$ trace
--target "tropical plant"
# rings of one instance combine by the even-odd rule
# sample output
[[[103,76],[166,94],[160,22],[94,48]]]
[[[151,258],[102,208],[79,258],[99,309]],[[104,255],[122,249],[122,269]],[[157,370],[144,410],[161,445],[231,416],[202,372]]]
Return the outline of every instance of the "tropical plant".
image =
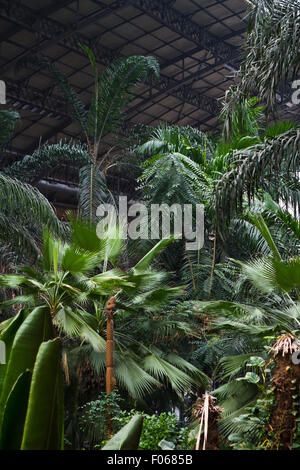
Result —
[[[300,9],[298,0],[251,0],[249,11],[249,23],[247,36],[245,61],[242,65],[241,74],[242,81],[240,88],[243,92],[256,94],[262,98],[267,104],[267,109],[274,110],[277,103],[277,99],[276,95],[281,87],[287,85],[289,80],[294,80],[297,76],[300,70],[298,43],[298,36],[300,24]]]
[[[49,450],[57,450],[63,447],[63,384],[60,363],[61,347],[59,338],[53,339],[53,330],[49,313],[42,307],[37,307],[27,314],[23,309],[11,320],[1,324],[1,330],[0,339],[6,343],[7,364],[1,366],[0,373],[0,449]]]
[[[253,361],[253,356],[259,356],[263,366],[267,357],[265,349],[277,335],[284,333],[299,336],[299,315],[300,311],[298,290],[300,285],[299,255],[291,258],[283,259],[262,216],[252,216],[252,220],[263,237],[269,249],[268,254],[245,263],[237,262],[242,274],[241,279],[242,283],[246,283],[245,302],[220,301],[202,302],[198,303],[198,312],[204,312],[210,319],[208,330],[217,331],[223,336],[229,333],[238,339],[239,348],[235,354],[220,359],[218,374],[219,380],[228,381],[213,392],[221,401],[221,405],[225,411],[225,415],[220,422],[220,426],[225,436],[239,431],[244,422],[238,419],[250,406],[254,404],[261,393],[258,375],[250,371],[242,381],[236,377],[245,367],[246,362],[252,367],[260,365]],[[290,233],[294,234],[298,223],[288,215],[285,217],[283,211],[275,206],[276,211],[288,225]],[[255,422],[252,422],[252,428],[255,432]],[[270,338],[267,342],[263,338]]]
[[[82,447],[92,449],[97,446],[103,441],[104,441],[108,433],[107,428],[108,424],[107,419],[107,407],[109,407],[109,413],[112,419],[112,432],[115,434],[120,428],[119,423],[114,419],[120,415],[121,411],[120,405],[122,401],[121,397],[115,392],[111,392],[109,395],[102,391],[99,395],[96,400],[85,403],[79,410],[79,417],[78,422],[80,431]]]
[[[105,135],[116,131],[120,122],[122,111],[131,98],[130,91],[137,83],[145,81],[150,72],[157,78],[159,74],[159,64],[153,57],[133,56],[118,60],[108,66],[103,73],[99,74],[98,68],[94,54],[87,46],[81,45],[82,49],[86,52],[94,72],[94,93],[88,111],[75,91],[69,84],[67,80],[55,66],[40,56],[28,57],[19,64],[19,66],[28,64],[44,68],[53,76],[69,107],[70,115],[79,126],[85,138],[91,153],[91,163],[83,167],[80,172],[80,205],[82,216],[91,221],[95,219],[96,211],[98,205],[110,199],[110,195],[105,182],[104,163],[110,152],[105,155],[100,156],[102,140]]]
[[[19,114],[15,111],[11,110],[5,110],[1,109],[0,112],[0,120],[1,124],[0,129],[0,149],[2,150],[3,148],[11,138],[13,135],[15,128],[15,127],[18,122],[20,118]]]
[[[151,139],[136,148],[135,152],[149,158],[143,164],[145,168],[142,175],[139,179],[144,196],[152,203],[163,203],[171,205],[174,203],[194,203],[207,202],[210,185],[210,179],[205,171],[202,167],[211,159],[212,145],[208,138],[200,131],[193,130],[189,127],[185,128],[179,128],[176,126],[170,126],[162,125],[153,130]]]
[[[131,418],[130,422],[128,423],[116,434],[105,444],[102,450],[137,450],[138,448],[140,437],[142,432],[143,424],[143,415],[137,414]]]
[[[233,137],[235,132],[234,127],[239,127],[239,122],[246,123],[247,127],[253,128],[253,121],[241,118],[249,96],[258,96],[264,104],[266,112],[275,111],[277,106],[277,97],[280,87],[284,87],[297,76],[299,69],[299,62],[297,33],[300,23],[300,12],[298,0],[254,0],[250,2],[249,27],[247,38],[245,56],[239,74],[241,79],[238,87],[233,87],[227,91],[223,105],[222,115],[224,120],[223,134],[227,139]],[[260,189],[266,190],[278,201],[282,199],[295,210],[295,214],[299,213],[299,127],[286,123],[272,126],[264,133],[263,137],[234,151],[230,162],[231,168],[220,180],[216,188],[215,203],[219,230],[223,229],[224,222],[228,221],[235,212],[241,209],[243,198],[246,193],[250,202],[250,197],[257,197]]]
[[[140,413],[143,418],[143,429],[141,435],[138,450],[159,450],[161,441],[166,441],[170,444],[176,445],[180,445],[182,438],[182,432],[178,427],[177,418],[175,414],[170,412],[166,413],[164,412],[157,415],[151,415],[144,413]],[[132,417],[137,413],[134,409],[129,412],[122,411],[120,415],[113,420],[123,426],[130,421]]]
[[[36,257],[40,252],[40,244],[42,232],[41,226],[47,227],[59,236],[64,237],[65,233],[64,227],[57,218],[49,202],[38,190],[27,184],[14,179],[13,172],[9,175],[4,172],[0,172],[0,242],[3,256],[2,261],[5,266],[17,255],[22,260],[27,257]],[[16,122],[19,120],[19,114],[13,111],[0,110],[0,143],[2,147],[6,144],[13,134]]]
[[[207,377],[199,370],[187,361],[166,349],[166,340],[172,341],[172,336],[187,333],[196,334],[182,318],[178,319],[161,313],[162,308],[183,292],[181,288],[168,286],[166,273],[153,270],[150,266],[157,256],[165,247],[169,245],[172,239],[163,239],[154,246],[145,256],[126,272],[120,271],[124,277],[124,282],[114,291],[114,336],[113,371],[117,386],[135,399],[144,397],[163,385],[165,389],[170,389],[180,396],[188,389],[207,383]],[[87,345],[80,348],[76,348],[70,354],[76,354],[79,359],[87,354],[97,373],[102,376],[106,368],[106,351],[96,351]],[[97,249],[97,237],[94,229],[83,224],[75,224],[75,238],[80,247],[88,250]],[[107,320],[105,309],[108,298],[104,291],[95,312],[99,333],[104,337]],[[123,250],[121,240],[114,240],[119,243],[117,251],[120,255]],[[110,271],[94,276],[95,279],[107,276]]]
[[[65,164],[76,166],[80,168],[90,163],[91,157],[89,150],[86,146],[72,142],[61,141],[56,144],[46,144],[34,151],[32,155],[26,155],[23,159],[12,164],[4,169],[3,173],[9,177],[18,179],[30,184],[35,184],[43,177]]]
[[[288,206],[289,205],[294,208],[296,215],[299,211],[299,183],[297,180],[297,173],[299,169],[299,146],[300,130],[296,127],[286,132],[273,138],[266,139],[262,142],[249,147],[243,150],[235,150],[232,155],[230,163],[233,167],[221,177],[216,186],[214,204],[216,208],[217,220],[218,227],[220,231],[224,231],[224,224],[234,215],[242,210],[243,205],[243,201],[247,200],[245,195],[250,199],[259,196],[259,191],[267,191],[278,201],[283,198]],[[286,183],[291,179],[291,175],[295,175],[294,187],[290,185],[292,191],[289,191],[289,187]],[[283,182],[278,184],[278,180]]]
[[[199,429],[196,443],[195,450],[200,450],[200,442],[202,438],[203,440],[202,450],[220,450],[220,445],[221,437],[218,428],[218,421],[221,415],[222,409],[214,403],[215,399],[216,398],[206,392],[203,396],[202,400],[198,400],[193,407],[193,415],[199,423]]]

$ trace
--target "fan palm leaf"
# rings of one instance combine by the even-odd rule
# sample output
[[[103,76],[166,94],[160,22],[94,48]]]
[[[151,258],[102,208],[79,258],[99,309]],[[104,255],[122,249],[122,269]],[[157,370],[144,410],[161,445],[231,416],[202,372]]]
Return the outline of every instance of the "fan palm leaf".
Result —
[[[218,226],[222,231],[222,224],[235,214],[241,210],[243,201],[244,194],[248,194],[249,199],[257,194],[257,189],[262,187],[267,189],[266,182],[272,180],[282,174],[289,178],[290,174],[296,176],[299,169],[300,159],[299,147],[300,139],[300,129],[293,129],[273,139],[246,149],[242,151],[234,151],[232,161],[233,168],[222,176],[216,185],[215,196],[215,205],[216,209]],[[296,202],[298,212],[300,208],[297,201]],[[294,201],[290,201],[292,205]]]

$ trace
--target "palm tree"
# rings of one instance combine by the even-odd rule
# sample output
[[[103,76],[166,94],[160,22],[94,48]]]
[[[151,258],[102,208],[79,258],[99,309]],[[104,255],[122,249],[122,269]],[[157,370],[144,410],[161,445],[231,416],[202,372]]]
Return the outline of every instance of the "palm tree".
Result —
[[[237,379],[241,371],[245,370],[245,364],[254,356],[260,357],[263,367],[268,357],[265,350],[265,337],[275,338],[282,334],[299,338],[300,314],[299,294],[300,280],[299,235],[299,222],[288,213],[279,208],[275,203],[269,201],[268,207],[282,224],[283,230],[288,231],[287,237],[293,237],[296,254],[289,258],[285,252],[284,246],[277,246],[267,225],[261,215],[252,214],[252,222],[263,238],[268,249],[264,256],[255,258],[246,263],[236,262],[241,271],[240,281],[236,284],[236,288],[243,292],[244,300],[234,301],[222,300],[196,303],[194,309],[196,313],[204,312],[210,319],[209,328],[212,332],[221,334],[220,342],[224,341],[224,335],[230,335],[232,346],[235,342],[236,352],[221,359],[218,368],[218,381],[228,381],[212,393],[218,397],[225,412],[220,424],[222,431],[226,438],[230,433],[240,432],[245,423],[237,418],[245,413],[251,404],[255,404],[261,393],[261,388],[256,385],[258,380],[250,374],[243,379]],[[255,428],[255,422],[246,422],[245,432],[249,432],[253,437],[257,432],[257,420]],[[241,290],[243,284],[245,289]],[[298,383],[296,377],[296,388]]]
[[[234,127],[249,96],[258,96],[265,104],[267,113],[276,110],[277,100],[276,96],[280,91],[280,87],[286,85],[297,76],[299,69],[298,33],[300,25],[300,9],[298,0],[251,0],[250,4],[249,23],[244,61],[239,73],[240,83],[237,88],[233,86],[226,94],[222,113],[224,118],[223,135],[227,138],[234,135]],[[258,140],[235,151],[230,162],[232,168],[221,178],[216,190],[215,203],[218,220],[219,230],[225,224],[236,211],[241,209],[243,194],[247,194],[249,199],[258,195],[258,189],[262,188],[269,191],[278,201],[281,197],[299,213],[299,144],[300,132],[299,127],[287,123],[278,125],[265,134]]]
[[[177,297],[182,294],[182,287],[168,287],[168,277],[167,273],[153,269],[152,264],[165,247],[169,245],[172,239],[163,239],[153,247],[132,267],[126,270],[127,285],[113,293],[114,298],[108,306],[108,295],[101,298],[95,312],[98,324],[98,330],[101,336],[105,336],[107,321],[106,308],[112,305],[114,310],[113,319],[114,334],[109,339],[114,342],[113,361],[110,354],[109,363],[113,365],[114,380],[120,389],[126,390],[133,399],[139,399],[151,393],[163,384],[165,388],[172,389],[177,395],[182,396],[183,392],[196,386],[205,384],[207,380],[204,374],[187,361],[168,350],[168,340],[172,345],[172,338],[183,334],[195,335],[195,331],[185,322],[174,318],[174,315],[163,314],[162,310]],[[77,348],[70,352],[70,356],[75,355],[79,358],[88,356],[90,361],[99,375],[104,377],[107,361],[105,352],[94,351],[89,345],[79,349]],[[93,228],[81,223],[76,223],[73,227],[75,231],[76,243],[83,249],[91,251],[97,247],[96,232]],[[116,262],[116,257],[122,253],[123,247],[121,240],[116,241],[114,258],[110,257],[109,263]],[[111,309],[109,313],[111,321]]]
[[[15,111],[11,110],[0,110],[0,120],[1,124],[0,129],[0,149],[2,150],[3,148],[11,138],[13,135],[15,127],[20,118],[19,114]]]
[[[19,65],[30,63],[35,66],[46,68],[51,75],[56,79],[59,88],[67,102],[71,116],[79,126],[85,138],[91,153],[91,163],[82,168],[80,174],[80,206],[83,217],[94,220],[96,208],[104,201],[109,199],[109,193],[105,183],[104,174],[104,163],[109,154],[100,156],[101,146],[103,137],[107,134],[115,131],[120,123],[122,111],[131,98],[130,91],[137,83],[145,81],[150,72],[157,78],[159,74],[159,63],[152,57],[134,56],[118,60],[106,68],[103,73],[99,74],[95,57],[92,51],[86,46],[82,45],[83,49],[86,53],[94,70],[94,93],[88,110],[75,91],[70,86],[67,80],[53,64],[51,64],[42,57],[29,57]]]
[[[4,288],[16,289],[22,293],[2,303],[2,308],[20,305],[29,312],[34,308],[43,307],[46,316],[51,316],[55,336],[61,333],[66,340],[79,338],[82,342],[87,344],[75,349],[75,353],[87,354],[99,373],[105,370],[106,360],[105,326],[107,322],[105,308],[108,299],[113,295],[116,302],[116,311],[115,316],[117,323],[115,335],[115,376],[120,387],[124,387],[136,398],[150,392],[160,385],[159,379],[167,383],[179,394],[198,383],[204,383],[207,379],[198,369],[174,354],[164,353],[148,341],[149,346],[138,337],[139,329],[145,335],[154,335],[155,331],[150,330],[155,327],[157,334],[164,331],[165,338],[170,332],[190,330],[182,322],[170,321],[156,318],[157,312],[169,301],[183,291],[179,288],[169,287],[163,283],[167,274],[153,271],[149,266],[155,257],[171,240],[162,240],[151,250],[127,273],[114,266],[123,249],[122,242],[115,233],[108,233],[106,238],[98,239],[94,226],[89,226],[81,222],[72,221],[71,243],[63,243],[45,230],[43,249],[37,269],[26,266],[17,268],[18,274],[4,274],[0,276],[0,285]],[[10,318],[5,325],[12,321]],[[138,316],[144,311],[144,315]]]
[[[164,203],[170,205],[174,203],[198,203],[203,202],[207,203],[211,186],[211,178],[207,171],[207,167],[212,156],[213,146],[210,140],[201,132],[190,127],[184,127],[161,125],[152,131],[151,139],[136,148],[135,152],[148,158],[143,165],[145,168],[139,180],[144,197],[152,203]]]
[[[276,95],[279,91],[280,87],[288,84],[289,80],[294,80],[297,76],[300,70],[298,37],[300,24],[300,8],[298,0],[251,0],[251,8],[249,8],[249,22],[246,46],[245,62],[242,64],[241,75],[242,81],[240,88],[244,93],[249,94],[258,95],[266,102],[268,110],[274,110],[277,100]]]
[[[49,172],[62,167],[62,165],[68,164],[79,168],[80,169],[90,163],[91,159],[91,155],[89,150],[86,145],[84,145],[70,141],[70,142],[62,140],[55,144],[50,144],[46,143],[34,151],[31,155],[27,155],[21,160],[13,163],[5,168],[2,172],[6,175],[30,184],[34,185],[42,178],[46,176]]]
[[[105,240],[99,248],[99,254],[88,253],[71,244],[61,242],[46,230],[44,230],[42,255],[39,259],[37,269],[27,266],[17,267],[17,274],[4,274],[0,276],[0,285],[4,288],[21,290],[21,294],[14,297],[2,303],[2,308],[14,305],[19,305],[28,310],[38,307],[43,307],[46,315],[50,315],[55,333],[61,332],[70,337],[79,337],[83,341],[89,342],[95,350],[105,350],[105,341],[99,336],[94,327],[95,319],[85,308],[89,302],[97,298],[102,290],[102,280],[107,289],[119,282],[119,286],[125,281],[123,276],[114,272],[106,273],[105,280],[98,276],[95,280],[91,274],[100,263],[105,255],[106,245]]]

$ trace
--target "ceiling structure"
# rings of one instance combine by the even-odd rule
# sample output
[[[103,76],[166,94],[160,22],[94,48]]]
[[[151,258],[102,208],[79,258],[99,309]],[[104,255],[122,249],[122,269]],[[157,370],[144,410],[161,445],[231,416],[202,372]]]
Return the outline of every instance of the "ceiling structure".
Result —
[[[233,72],[238,69],[241,58],[241,47],[245,37],[247,0],[43,0],[29,0],[25,1],[11,0],[0,0],[0,78],[6,82],[7,104],[20,112],[22,118],[1,167],[30,153],[43,142],[56,142],[61,138],[79,137],[79,130],[69,117],[64,101],[59,95],[53,79],[43,71],[34,71],[27,68],[16,71],[15,67],[19,60],[27,55],[43,54],[61,70],[86,104],[90,101],[93,90],[93,80],[92,69],[79,43],[86,44],[94,51],[100,71],[116,58],[133,55],[152,55],[158,59],[161,69],[160,79],[153,81],[150,77],[146,84],[139,85],[134,92],[134,98],[125,111],[125,129],[137,123],[141,123],[153,126],[163,121],[180,125],[191,125],[211,134],[217,131],[217,117],[220,103],[225,91],[233,82]],[[293,112],[284,97],[284,113],[289,117]],[[110,143],[108,136],[106,140],[108,147]]]

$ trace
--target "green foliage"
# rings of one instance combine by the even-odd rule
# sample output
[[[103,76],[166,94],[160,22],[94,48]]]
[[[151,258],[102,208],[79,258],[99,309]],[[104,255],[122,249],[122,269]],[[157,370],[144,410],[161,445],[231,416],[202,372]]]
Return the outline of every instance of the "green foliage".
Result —
[[[122,427],[118,433],[113,436],[104,446],[101,450],[137,450],[138,448],[143,426],[143,416],[140,414],[135,414],[126,425]]]
[[[160,450],[159,442],[163,440],[172,442],[180,447],[185,445],[187,440],[187,433],[183,428],[179,430],[177,424],[177,419],[174,413],[169,412],[167,413],[162,413],[158,415],[149,415],[145,413],[141,413],[143,420],[143,428],[138,449],[141,450]],[[127,424],[136,412],[134,409],[129,412],[122,412],[120,417],[113,419],[122,425]]]
[[[61,343],[59,337],[54,340],[42,343],[39,349],[32,374],[32,381],[29,394],[28,404],[28,408],[25,421],[21,449],[24,450],[54,450],[62,448],[63,436],[63,402],[62,377],[60,363],[60,359]]]
[[[244,150],[237,150],[233,152],[232,161],[232,169],[223,175],[216,185],[215,200],[215,205],[219,215],[218,220],[219,228],[235,214],[241,211],[243,203],[244,194],[247,194],[249,198],[257,195],[258,188],[262,187],[266,187],[266,181],[271,182],[280,175],[284,175],[287,181],[291,175],[296,175],[299,167],[299,147],[300,129],[293,129],[271,140],[264,143],[259,143]],[[299,210],[299,199],[289,201],[294,208]],[[280,197],[281,186],[277,185],[276,189],[274,189],[276,196]]]
[[[71,141],[69,143],[61,141],[56,144],[46,144],[34,151],[32,155],[27,155],[20,161],[15,162],[4,170],[4,174],[31,184],[35,183],[45,176],[51,171],[55,170],[65,164],[82,167],[83,166],[90,162],[91,156],[89,151],[86,146],[80,144],[76,144]]]
[[[140,188],[144,192],[144,197],[153,203],[165,203],[170,205],[174,203],[197,203],[206,201],[209,193],[210,179],[200,165],[205,165],[210,158],[212,149],[212,144],[203,133],[192,133],[190,128],[183,128],[179,129],[175,126],[161,126],[154,130],[151,139],[136,149],[135,153],[151,157],[143,164],[146,168],[138,181],[141,183]]]
[[[18,322],[14,319],[8,323],[1,333],[0,338],[8,342],[8,363],[4,366],[3,383],[1,388],[0,407],[0,449],[55,450],[62,449],[63,433],[63,385],[60,364],[61,343],[59,338],[53,339],[53,331],[49,313],[43,308],[36,308],[26,316],[21,313],[17,315]]]
[[[221,113],[220,114],[220,118],[223,123],[223,137],[226,142],[237,138],[240,139],[247,136],[254,136],[258,137],[262,127],[263,112],[263,108],[258,106],[257,105],[259,101],[257,97],[246,99],[240,97],[239,89],[232,87],[226,91]]]
[[[235,432],[229,435],[228,439],[232,448],[235,450],[271,450],[273,445],[272,437],[268,434],[266,430],[270,420],[272,411],[275,405],[274,388],[263,387],[264,394],[259,398],[257,400],[253,406],[246,407],[244,413],[237,417],[233,418],[233,422],[235,427]]]
[[[39,247],[37,241],[41,240],[41,226],[45,226],[52,230],[54,233],[63,237],[65,236],[65,230],[62,224],[56,216],[49,202],[38,190],[27,184],[14,179],[0,173],[0,242],[16,253],[23,254],[27,251],[27,253],[36,257],[39,252]]]
[[[159,64],[154,57],[134,56],[128,57],[112,62],[100,75],[93,52],[85,45],[80,45],[88,57],[94,72],[94,92],[89,109],[85,107],[76,91],[69,85],[68,81],[57,67],[47,61],[44,57],[38,56],[32,57],[28,56],[19,62],[19,67],[29,65],[38,68],[46,69],[56,81],[59,88],[69,107],[70,116],[80,125],[92,155],[91,164],[84,166],[80,173],[80,203],[81,215],[86,219],[91,221],[95,219],[95,212],[98,205],[110,196],[104,179],[103,170],[100,166],[103,159],[99,159],[99,151],[103,136],[109,133],[116,131],[119,126],[122,112],[126,104],[132,99],[131,90],[137,84],[145,81],[150,73],[157,78],[159,74]]]
[[[46,198],[36,189],[29,185],[14,179],[15,176],[22,178],[24,175],[17,172],[20,165],[24,169],[20,163],[15,163],[0,173],[0,239],[1,251],[5,262],[5,258],[10,260],[17,257],[20,259],[35,259],[39,253],[39,243],[41,239],[41,226],[45,225],[50,228],[55,233],[64,238],[65,232],[64,227],[57,218],[51,206]],[[6,144],[12,136],[16,125],[19,119],[19,114],[14,111],[6,110],[0,110],[0,147]],[[26,176],[23,180],[27,181]]]
[[[84,404],[79,410],[79,427],[82,437],[83,446],[91,449],[105,439],[107,431],[107,409],[109,406],[109,413],[112,418],[118,417],[121,412],[120,404],[122,400],[118,393],[114,392],[108,394],[101,392],[96,400]],[[120,426],[115,419],[113,419],[113,426],[112,430],[114,434],[119,430]]]
[[[62,448],[62,411],[60,365],[60,339],[53,340],[53,331],[63,337],[68,359],[64,365],[67,378],[68,360],[82,379],[87,355],[96,375],[103,377],[105,372],[105,307],[108,296],[115,295],[117,304],[114,314],[114,373],[116,389],[139,401],[144,410],[149,405],[156,413],[135,415],[136,411],[121,412],[118,393],[104,394],[80,408],[79,423],[83,448],[101,447],[106,433],[106,411],[109,406],[115,434],[103,449],[188,449],[191,445],[187,427],[178,429],[176,414],[158,411],[179,408],[216,384],[215,395],[224,411],[217,427],[233,449],[273,449],[277,437],[267,430],[274,404],[274,391],[271,385],[273,366],[267,363],[270,342],[279,334],[289,332],[299,337],[300,314],[299,213],[300,208],[299,159],[299,126],[288,121],[266,126],[264,114],[275,108],[277,91],[299,73],[299,0],[253,0],[244,61],[242,65],[240,84],[226,93],[220,118],[223,123],[223,137],[216,143],[194,128],[162,125],[155,130],[143,129],[134,141],[130,136],[130,152],[138,156],[131,168],[143,162],[142,173],[138,181],[144,198],[149,203],[205,204],[205,247],[200,253],[186,253],[180,240],[169,246],[170,240],[163,240],[153,247],[146,243],[134,244],[134,256],[127,251],[119,235],[99,240],[92,222],[99,204],[112,201],[105,179],[107,168],[111,167],[111,152],[101,154],[103,136],[118,131],[124,107],[131,99],[133,86],[146,80],[149,72],[158,77],[159,63],[152,57],[133,56],[116,61],[100,73],[92,50],[81,44],[94,72],[94,92],[88,109],[57,68],[42,56],[22,61],[45,69],[53,76],[66,101],[70,115],[80,127],[87,144],[47,144],[0,174],[0,229],[1,252],[11,261],[10,250],[18,251],[36,261],[34,265],[18,267],[13,259],[13,274],[1,274],[0,283],[9,297],[0,304],[3,309],[23,307],[17,315],[0,325],[0,338],[6,342],[8,363],[0,367],[0,444],[2,448],[51,449]],[[13,178],[33,183],[50,170],[68,161],[80,168],[80,213],[90,224],[71,220],[70,231],[59,223],[49,204],[37,191]],[[1,111],[0,148],[11,138],[18,115],[11,111]],[[296,418],[294,448],[299,447],[300,426]],[[152,266],[170,267],[171,277]],[[295,417],[299,398],[295,390],[293,397]],[[78,377],[77,401],[83,387]],[[187,287],[185,291],[179,286],[183,280]],[[47,424],[41,427],[42,414]]]
[[[0,151],[2,150],[3,146],[7,144],[13,135],[15,128],[16,125],[20,118],[19,114],[15,111],[11,110],[5,110],[1,109],[0,112]]]
[[[276,108],[277,102],[276,95],[280,86],[287,84],[290,78],[293,80],[298,74],[300,69],[299,65],[298,34],[300,21],[299,14],[299,4],[298,0],[278,0],[274,1],[264,0],[251,0],[252,7],[250,10],[249,25],[246,46],[245,62],[242,65],[242,78],[241,89],[247,93],[256,93],[265,101],[268,111],[272,111]]]

